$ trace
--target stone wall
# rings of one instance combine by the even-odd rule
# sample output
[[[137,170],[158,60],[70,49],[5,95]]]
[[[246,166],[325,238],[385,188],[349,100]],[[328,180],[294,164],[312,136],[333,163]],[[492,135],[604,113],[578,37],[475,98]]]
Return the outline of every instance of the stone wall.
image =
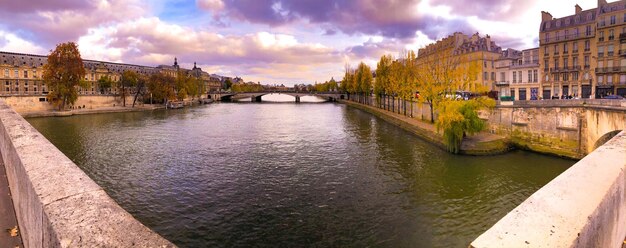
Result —
[[[46,101],[45,102],[46,95],[40,96],[0,96],[0,99],[4,100],[6,104],[19,113],[26,113],[48,111],[53,110],[53,105]],[[121,106],[122,104],[121,98],[112,96],[98,95],[91,96],[87,95],[85,96],[79,96],[74,106],[78,107],[79,106],[89,109],[93,109],[107,107]],[[134,97],[128,96],[126,101],[127,105],[131,105]]]
[[[626,231],[626,179],[625,175],[626,163],[626,130],[622,132],[578,162],[531,196],[471,243],[471,247],[598,247],[617,248],[622,247]]]
[[[0,100],[0,150],[5,166],[18,221],[25,247],[129,247],[133,246],[144,247],[173,247],[174,245],[139,222],[123,209],[99,186],[79,168],[1,99]]]
[[[532,101],[516,101],[511,105],[499,105],[491,111],[481,113],[481,118],[487,120],[489,125],[489,131],[510,137],[511,142],[518,147],[549,154],[579,159],[590,153],[599,145],[598,141],[608,134],[615,134],[619,131],[626,130],[626,101],[612,100],[595,100],[585,99],[583,100],[554,100]]]

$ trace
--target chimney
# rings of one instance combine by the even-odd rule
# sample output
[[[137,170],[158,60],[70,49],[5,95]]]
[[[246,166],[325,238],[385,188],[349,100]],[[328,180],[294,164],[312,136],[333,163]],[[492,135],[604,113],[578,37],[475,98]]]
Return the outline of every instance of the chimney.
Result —
[[[575,6],[575,14],[580,14],[582,12],[582,8],[577,4]]]
[[[598,7],[602,7],[602,6],[607,4],[607,1],[605,0],[598,0]]]
[[[553,16],[548,12],[543,11],[541,12],[542,16],[542,22],[547,21],[549,21],[553,19]]]

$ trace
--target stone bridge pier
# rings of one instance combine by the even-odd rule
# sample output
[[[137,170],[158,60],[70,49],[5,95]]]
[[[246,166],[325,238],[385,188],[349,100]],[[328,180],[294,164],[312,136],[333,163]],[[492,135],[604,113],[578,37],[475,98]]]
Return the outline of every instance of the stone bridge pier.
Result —
[[[587,155],[613,137],[622,130],[626,130],[626,101],[591,99],[583,100],[554,100],[532,101],[516,101],[514,105],[506,106],[499,106],[482,118],[488,120],[489,128],[491,132],[508,136],[513,144],[519,147],[528,148],[535,151],[579,159]]]

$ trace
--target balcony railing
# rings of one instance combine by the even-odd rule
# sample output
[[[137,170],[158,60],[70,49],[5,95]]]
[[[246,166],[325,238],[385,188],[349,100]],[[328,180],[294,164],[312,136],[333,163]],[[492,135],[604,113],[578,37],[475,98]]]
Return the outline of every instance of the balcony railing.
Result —
[[[590,52],[590,48],[586,48],[585,47],[584,52]]]
[[[599,37],[598,40],[599,42],[603,42],[605,40],[604,37]]]
[[[604,57],[604,53],[602,52],[603,53],[598,52],[598,57]]]
[[[576,49],[571,52],[574,54],[578,53],[578,51],[580,50]]]
[[[580,38],[591,37],[595,35],[595,32],[589,32],[585,34],[572,34],[564,35],[553,37],[545,38],[541,40],[541,43],[551,43],[555,42],[566,41]]]
[[[619,37],[620,39],[620,41],[626,41],[626,33],[621,33]]]
[[[590,65],[586,65],[585,64],[584,69],[590,69]]]
[[[596,68],[595,72],[598,73],[607,73],[622,72],[626,72],[626,66],[614,66],[612,67],[608,67]]]
[[[607,51],[607,56],[613,56],[614,54],[614,52],[612,51],[608,52]]]

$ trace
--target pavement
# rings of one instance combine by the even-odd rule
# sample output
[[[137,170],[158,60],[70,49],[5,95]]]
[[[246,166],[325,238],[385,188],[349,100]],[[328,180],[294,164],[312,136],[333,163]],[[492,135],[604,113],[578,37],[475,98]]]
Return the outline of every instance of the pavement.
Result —
[[[18,226],[8,183],[5,168],[0,156],[0,247],[12,248],[17,247],[24,247],[22,241],[20,232]]]

